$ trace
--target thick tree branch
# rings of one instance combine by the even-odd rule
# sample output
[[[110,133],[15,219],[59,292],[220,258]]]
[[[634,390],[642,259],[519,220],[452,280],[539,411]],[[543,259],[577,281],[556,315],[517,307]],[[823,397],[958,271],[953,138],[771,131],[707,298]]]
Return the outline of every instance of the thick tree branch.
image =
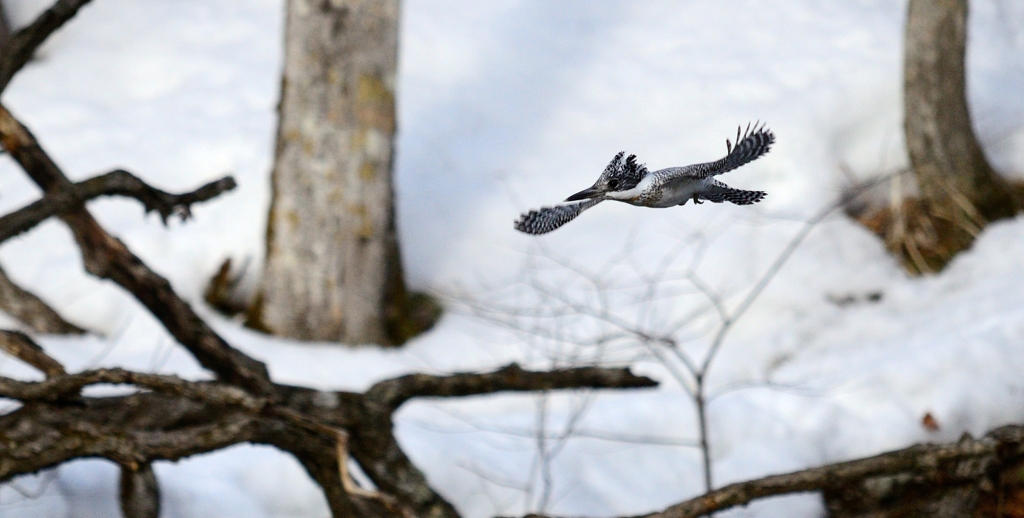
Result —
[[[28,403],[12,413],[0,416],[0,483],[20,474],[36,472],[76,458],[91,457],[107,458],[122,465],[136,465],[155,460],[175,460],[192,455],[219,449],[243,442],[257,442],[257,418],[250,413],[223,407],[212,407],[177,397],[149,393],[120,397],[98,398],[82,398],[71,404]]]
[[[81,249],[86,270],[99,277],[110,279],[129,291],[159,319],[173,336],[194,355],[199,362],[226,382],[246,387],[258,394],[270,394],[273,390],[265,365],[233,348],[211,329],[173,290],[168,281],[151,270],[120,241],[106,232],[85,208],[80,208],[59,216],[71,229]],[[0,105],[0,141],[11,155],[37,184],[48,194],[69,189],[73,185],[42,148],[28,130],[15,119],[6,108]]]
[[[409,399],[416,397],[456,397],[515,391],[537,391],[582,388],[648,388],[658,386],[657,382],[649,378],[632,374],[628,368],[614,368],[583,367],[541,372],[523,370],[518,364],[512,364],[491,373],[462,373],[445,376],[414,374],[378,382],[365,393],[368,399],[394,409]]]
[[[732,484],[685,502],[671,506],[663,511],[640,516],[635,518],[696,518],[713,512],[747,504],[759,498],[801,492],[828,491],[852,485],[867,485],[872,481],[893,483],[910,481],[935,487],[979,483],[1000,467],[1024,457],[1024,426],[1007,426],[994,430],[978,441],[967,436],[954,444],[921,444],[867,458]]]
[[[398,445],[391,430],[391,414],[404,402],[415,397],[452,397],[478,395],[512,391],[535,391],[584,388],[640,388],[658,386],[654,380],[634,375],[627,369],[613,369],[588,367],[542,372],[525,371],[515,363],[490,373],[463,373],[444,376],[413,374],[380,382],[371,387],[365,394],[365,410],[369,417],[359,427],[352,429],[351,446],[353,455],[378,487],[409,505],[417,516],[457,517],[458,513],[451,504],[431,489],[423,473],[415,467]]]
[[[407,458],[392,434],[391,408],[362,394],[322,392],[295,387],[279,387],[280,397],[273,405],[268,399],[251,396],[237,387],[215,383],[186,381],[173,376],[136,373],[119,369],[103,369],[53,377],[43,382],[24,382],[0,378],[0,396],[21,400],[26,405],[11,415],[0,417],[0,480],[85,456],[101,456],[127,466],[214,450],[241,442],[258,442],[275,446],[296,456],[324,489],[334,516],[394,516],[398,514],[456,518],[457,511],[430,487],[425,477]],[[502,390],[573,388],[584,386],[653,386],[654,381],[630,375],[625,369],[571,369],[548,374],[509,367],[491,374],[432,377],[418,387],[434,394],[464,395]],[[378,487],[391,497],[371,498],[345,487],[338,441],[341,425],[351,434],[350,451]],[[87,385],[100,383],[129,384],[155,391],[125,397],[61,399]]]
[[[423,472],[414,465],[401,448],[394,436],[389,412],[383,412],[372,419],[368,419],[359,426],[351,430],[350,441],[350,451],[364,471],[380,490],[397,498],[403,504],[411,509],[416,516],[421,516],[440,518],[458,518],[459,514],[451,504],[431,488]]]
[[[184,220],[191,216],[191,204],[206,201],[235,188],[236,184],[232,177],[225,177],[207,184],[194,191],[181,194],[171,194],[150,186],[127,171],[117,170],[71,185],[67,188],[48,194],[41,199],[11,213],[0,217],[0,243],[27,231],[49,218],[59,214],[81,208],[86,201],[102,196],[119,195],[136,199],[143,204],[146,212],[154,211],[158,213],[165,225],[171,216],[178,215]]]
[[[393,409],[370,400],[363,394],[348,392],[323,392],[300,387],[279,386],[282,393],[281,403],[274,410],[282,406],[334,429],[330,434],[318,434],[318,438],[330,436],[339,438],[342,430],[347,437],[346,448],[381,492],[394,497],[396,501],[391,503],[386,499],[353,499],[362,516],[373,516],[376,512],[364,511],[362,505],[379,510],[381,506],[422,517],[443,518],[458,518],[459,514],[453,506],[431,488],[422,472],[407,457],[394,437],[391,417]],[[344,487],[344,479],[337,477],[340,468],[335,457],[327,457],[322,449],[312,453],[310,457],[298,450],[283,448],[297,456],[319,483],[342,484],[337,487],[323,486],[330,501],[332,492]],[[309,446],[310,442],[305,440],[304,445]],[[328,459],[333,463],[325,466]]]
[[[350,452],[366,473],[383,492],[393,495],[416,515],[455,518],[458,514],[454,507],[430,487],[424,475],[403,452],[392,432],[391,414],[404,402],[413,397],[449,397],[478,395],[511,391],[534,391],[581,388],[635,388],[654,387],[658,383],[648,378],[634,375],[627,369],[610,369],[589,367],[542,372],[526,371],[514,364],[489,374],[464,373],[442,376],[415,374],[378,382],[363,395],[347,393],[316,393],[307,389],[290,388],[285,400],[290,408],[295,408],[323,422],[345,427],[350,433]],[[341,410],[336,418],[331,417],[332,407]]]
[[[11,35],[0,56],[0,94],[6,87],[12,78],[32,57],[36,50],[48,37],[76,14],[80,8],[87,4],[91,0],[59,0],[37,17],[32,23]]]
[[[59,377],[66,374],[65,370],[61,364],[46,354],[41,347],[25,334],[17,331],[0,330],[0,349],[9,354],[32,366],[45,374],[48,378]],[[6,378],[0,378],[0,387],[2,387]]]
[[[338,517],[349,517],[358,516],[368,518],[372,517],[393,518],[395,514],[389,513],[376,502],[369,501],[364,495],[354,495],[346,489],[340,470],[342,465],[341,456],[348,453],[338,441],[345,433],[337,430],[325,430],[326,433],[317,433],[306,428],[300,428],[287,432],[283,428],[278,432],[266,435],[266,442],[292,454],[300,461],[310,475],[323,490],[333,516]]]
[[[393,435],[392,409],[370,401],[362,394],[347,392],[324,392],[301,387],[278,386],[281,396],[279,404],[266,411],[290,422],[298,422],[297,413],[307,422],[320,423],[318,427],[299,424],[304,430],[315,432],[316,440],[305,439],[296,444],[274,444],[295,455],[324,489],[335,516],[348,516],[337,509],[354,504],[359,510],[359,516],[378,516],[383,507],[405,514],[438,518],[459,518],[453,506],[431,488],[423,474],[404,453]],[[327,456],[323,448],[330,445],[325,438],[340,438],[341,434],[347,435],[345,449],[356,459],[363,470],[380,490],[396,499],[393,503],[379,498],[371,499],[363,498],[346,489],[343,478],[339,476],[338,456]],[[337,501],[340,494],[352,499],[352,504]],[[341,446],[334,442],[335,449]]]
[[[386,517],[397,514],[390,498],[371,498],[347,493],[339,469],[338,431],[325,427],[321,430],[266,415],[257,415],[242,409],[212,405],[165,394],[147,393],[121,397],[83,398],[72,405],[62,404],[28,403],[17,411],[0,417],[0,483],[22,473],[34,472],[80,457],[103,457],[122,465],[122,483],[131,483],[131,493],[126,495],[122,484],[122,506],[150,503],[155,500],[155,481],[144,473],[146,465],[156,460],[172,460],[245,442],[271,445],[296,456],[323,489],[334,516]]]
[[[234,406],[252,412],[261,411],[269,402],[265,399],[253,397],[238,387],[208,382],[196,382],[184,380],[176,376],[139,373],[118,368],[93,370],[75,374],[55,375],[42,382],[24,382],[0,376],[0,396],[23,401],[36,401],[57,402],[72,394],[78,393],[83,387],[96,384],[128,384],[166,394],[180,396],[200,402],[221,406]],[[21,334],[9,331],[4,333]],[[0,347],[4,343],[0,339]]]

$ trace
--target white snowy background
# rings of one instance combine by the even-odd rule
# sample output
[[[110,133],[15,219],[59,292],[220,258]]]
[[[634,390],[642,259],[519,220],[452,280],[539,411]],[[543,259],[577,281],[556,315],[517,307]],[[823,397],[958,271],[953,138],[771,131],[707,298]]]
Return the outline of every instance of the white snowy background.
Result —
[[[762,2],[758,0],[488,1],[407,0],[403,2],[396,176],[399,224],[408,280],[413,288],[488,299],[491,286],[515,279],[540,242],[552,254],[595,269],[628,246],[632,263],[650,269],[696,230],[713,237],[699,274],[734,305],[811,215],[834,200],[850,180],[888,174],[907,165],[901,129],[901,47],[905,1],[891,0]],[[48,42],[4,94],[3,102],[28,125],[69,176],[77,180],[121,166],[166,190],[183,191],[230,172],[239,189],[195,209],[195,220],[165,228],[135,202],[112,199],[89,205],[102,223],[166,278],[233,344],[267,363],[275,381],[354,391],[397,373],[490,369],[515,360],[546,367],[537,343],[474,318],[456,302],[435,329],[399,350],[299,343],[263,336],[215,314],[202,303],[203,286],[224,258],[261,264],[282,50],[283,0],[96,0]],[[767,380],[800,386],[796,391],[757,389],[730,392],[711,403],[710,426],[716,485],[866,455],[923,441],[943,441],[1024,420],[1024,219],[993,224],[941,275],[909,279],[871,234],[838,214],[819,224],[728,338],[708,380],[712,388]],[[676,444],[695,438],[694,410],[677,384],[654,362],[636,368],[665,382],[658,390],[553,397],[546,403],[553,432],[582,401],[588,402],[579,427],[597,433],[673,439],[658,445],[582,437],[571,439],[550,463],[546,512],[565,515],[612,515],[652,511],[696,495],[703,489],[697,450]],[[412,403],[397,416],[398,439],[439,492],[472,518],[537,510],[544,488],[531,438],[539,404],[536,396],[497,396],[457,402]],[[0,262],[10,275],[95,335],[84,338],[38,337],[48,351],[73,370],[112,365],[192,377],[207,376],[141,307],[116,287],[85,275],[69,232],[54,220],[0,248]],[[710,204],[655,211],[606,202],[557,232],[539,239],[516,233],[511,224],[517,215],[588,186],[615,152],[626,149],[654,168],[717,159],[738,124],[766,120],[778,139],[770,155],[723,178],[736,187],[769,191],[767,200],[753,208]],[[295,461],[269,447],[241,446],[158,466],[165,517],[327,517],[324,497]],[[1007,176],[1024,177],[1024,3],[1011,0],[972,0],[967,81],[974,124],[992,163]],[[115,517],[117,471],[107,462],[89,459],[0,486],[0,517]],[[722,516],[821,516],[820,498],[806,495],[764,501]],[[0,211],[8,212],[40,195],[8,157],[0,157]],[[15,25],[26,23],[48,3],[42,0],[7,0]],[[15,360],[0,357],[0,374],[26,378],[38,375]],[[831,299],[881,292],[882,300],[838,306]],[[666,316],[686,309],[689,297],[659,302]],[[936,433],[921,427],[926,412],[940,423]],[[698,352],[709,336],[697,331],[691,345]]]

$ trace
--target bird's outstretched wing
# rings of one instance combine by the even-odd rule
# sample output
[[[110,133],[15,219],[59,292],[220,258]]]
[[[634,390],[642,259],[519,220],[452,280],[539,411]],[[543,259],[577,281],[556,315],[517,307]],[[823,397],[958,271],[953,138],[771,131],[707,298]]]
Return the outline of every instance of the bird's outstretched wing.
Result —
[[[522,214],[519,220],[515,222],[515,229],[525,233],[537,235],[550,232],[574,219],[582,212],[604,200],[598,199],[589,199],[581,202],[564,204],[551,207],[545,207]]]
[[[715,162],[704,163],[691,166],[688,176],[702,178],[718,175],[734,170],[766,154],[775,140],[774,134],[763,125],[759,126],[755,123],[752,128],[749,124],[741,134],[742,127],[738,128],[735,146],[727,139],[727,156]]]

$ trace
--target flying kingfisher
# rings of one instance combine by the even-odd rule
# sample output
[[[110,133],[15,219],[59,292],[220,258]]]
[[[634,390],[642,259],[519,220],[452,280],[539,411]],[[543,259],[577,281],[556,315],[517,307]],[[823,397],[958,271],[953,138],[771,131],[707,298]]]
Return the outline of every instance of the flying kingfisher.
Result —
[[[717,161],[650,171],[642,164],[638,164],[634,154],[624,158],[625,152],[617,153],[593,186],[568,197],[563,204],[530,211],[522,215],[515,225],[516,230],[530,234],[543,234],[554,230],[574,219],[582,212],[605,200],[615,200],[638,206],[661,208],[683,205],[692,199],[696,205],[708,201],[719,203],[726,201],[739,205],[748,205],[761,201],[767,194],[762,191],[750,191],[731,188],[713,177],[733,170],[766,154],[775,140],[774,134],[763,126],[748,125],[745,131],[738,127],[735,146],[727,139],[727,156]]]

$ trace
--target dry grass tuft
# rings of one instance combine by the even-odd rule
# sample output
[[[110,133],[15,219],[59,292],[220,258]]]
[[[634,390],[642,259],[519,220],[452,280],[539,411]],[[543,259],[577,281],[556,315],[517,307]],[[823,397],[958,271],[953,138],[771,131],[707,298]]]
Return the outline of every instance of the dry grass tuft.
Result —
[[[1024,180],[1007,181],[1017,207],[1009,210],[1005,207],[985,207],[983,212],[964,202],[947,207],[915,196],[905,197],[891,196],[888,203],[870,202],[846,208],[847,214],[880,237],[891,252],[911,275],[920,275],[940,272],[959,252],[969,249],[974,240],[989,221],[985,214],[1015,214],[1024,204]]]

